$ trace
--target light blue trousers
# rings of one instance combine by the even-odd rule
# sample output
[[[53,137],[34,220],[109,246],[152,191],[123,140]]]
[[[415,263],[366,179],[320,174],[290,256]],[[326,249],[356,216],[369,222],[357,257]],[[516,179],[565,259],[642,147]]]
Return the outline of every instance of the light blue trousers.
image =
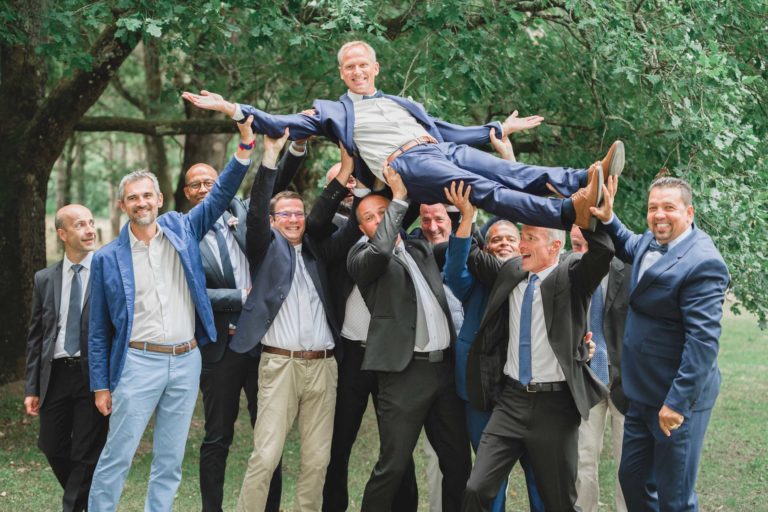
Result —
[[[133,457],[152,414],[156,413],[153,444],[153,457],[145,506],[145,512],[172,512],[174,497],[181,480],[181,468],[192,415],[197,397],[201,367],[200,351],[196,349],[184,354],[175,356],[129,348],[121,377],[117,387],[112,394],[112,411],[109,423],[109,434],[94,474],[90,492],[88,509],[92,512],[112,512],[116,510]]]

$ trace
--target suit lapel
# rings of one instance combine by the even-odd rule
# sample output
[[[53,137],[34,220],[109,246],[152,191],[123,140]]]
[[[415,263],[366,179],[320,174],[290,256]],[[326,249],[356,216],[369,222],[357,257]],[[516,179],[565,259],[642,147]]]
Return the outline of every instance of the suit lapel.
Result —
[[[124,291],[127,309],[127,315],[129,326],[132,322],[134,311],[135,279],[134,279],[132,257],[128,231],[130,222],[126,223],[119,236],[118,244],[118,248],[116,252],[118,266],[120,273]],[[131,327],[127,332],[130,337]]]
[[[665,254],[657,261],[648,268],[638,282],[631,294],[633,297],[641,293],[662,274],[675,265],[687,252],[692,246],[697,236],[697,232],[694,226],[694,230],[686,238]],[[640,254],[644,257],[650,244],[651,237],[642,242],[645,250]],[[642,257],[638,266],[638,269],[642,264]]]
[[[211,249],[207,240],[204,238],[199,243],[200,253],[205,264],[212,271],[218,281],[216,284],[219,288],[225,286],[225,278],[219,265]]]
[[[357,149],[353,139],[355,120],[354,106],[350,97],[345,93],[339,98],[346,111],[345,138],[353,148],[355,153],[357,153]]]
[[[63,274],[63,260],[56,265],[53,274],[54,298],[54,304],[55,308],[56,318],[58,318],[60,310],[61,294]]]
[[[442,288],[442,283],[439,272],[433,272],[428,269],[430,262],[424,256],[422,251],[410,244],[409,241],[404,241],[404,245],[407,251],[412,258],[421,272],[425,280],[428,284],[432,292],[447,315],[450,322],[450,309],[448,305],[444,290]],[[406,271],[410,271],[407,266],[397,258],[394,258],[406,267]]]
[[[616,258],[614,258],[611,263],[609,270],[609,276],[604,307],[604,311],[608,311],[610,309],[614,302],[618,293],[622,286],[624,278],[623,272],[624,264]]]
[[[552,325],[554,314],[554,299],[557,289],[557,280],[560,273],[558,271],[560,265],[567,264],[567,263],[561,263],[540,283],[540,293],[544,316],[545,320],[546,330],[551,345],[553,338],[551,334]]]
[[[245,219],[241,219],[235,210],[234,215],[228,211],[224,211],[224,219],[227,226],[229,226],[230,232],[235,239],[241,251],[244,253],[246,252],[245,227],[244,229]],[[231,218],[237,219],[237,223],[231,227],[229,223]]]
[[[485,313],[481,322],[481,330],[491,318],[494,317],[499,308],[508,300],[510,295],[516,286],[526,277],[527,273],[520,266],[521,258],[517,258],[503,265],[497,277],[494,286],[490,293]]]

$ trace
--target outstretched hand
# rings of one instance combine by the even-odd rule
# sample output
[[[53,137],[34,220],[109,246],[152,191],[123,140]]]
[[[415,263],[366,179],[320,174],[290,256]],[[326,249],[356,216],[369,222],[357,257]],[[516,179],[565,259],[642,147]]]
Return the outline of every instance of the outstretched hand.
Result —
[[[613,215],[613,205],[618,186],[618,176],[609,176],[607,181],[603,186],[603,202],[597,207],[590,207],[590,213],[601,221],[605,223],[609,222]],[[602,167],[598,163],[598,172],[603,172]]]
[[[272,138],[266,135],[264,137],[264,152],[262,160],[262,165],[269,168],[276,168],[277,161],[281,151],[285,145],[289,135],[289,129],[285,128],[284,134],[279,139]]]
[[[182,93],[182,98],[188,101],[198,108],[222,112],[231,117],[234,116],[236,109],[235,104],[227,101],[220,95],[206,90],[202,90],[199,95],[186,91]]]
[[[502,121],[503,136],[516,132],[527,130],[539,126],[544,120],[543,116],[535,115],[522,118],[518,118],[518,112],[516,109],[503,123]]]
[[[458,208],[463,218],[472,218],[474,215],[474,206],[470,203],[471,185],[465,185],[463,181],[457,182],[453,181],[450,185],[450,188],[444,187],[444,192],[449,203],[450,203]]]
[[[516,160],[512,144],[509,138],[505,133],[500,139],[496,137],[496,128],[491,128],[489,136],[491,144],[495,151],[499,154],[502,159],[510,161],[516,161]]]
[[[383,173],[386,182],[392,191],[393,199],[404,200],[407,198],[407,190],[403,182],[401,177],[393,167],[385,166]]]

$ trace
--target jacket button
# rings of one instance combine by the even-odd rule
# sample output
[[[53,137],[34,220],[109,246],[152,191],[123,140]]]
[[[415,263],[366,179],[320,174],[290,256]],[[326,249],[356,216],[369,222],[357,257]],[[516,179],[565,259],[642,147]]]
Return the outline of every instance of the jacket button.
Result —
[[[271,324],[271,320],[267,320],[266,323],[266,325],[270,325]]]
[[[285,299],[285,295],[283,294],[280,295],[280,300],[284,300]]]

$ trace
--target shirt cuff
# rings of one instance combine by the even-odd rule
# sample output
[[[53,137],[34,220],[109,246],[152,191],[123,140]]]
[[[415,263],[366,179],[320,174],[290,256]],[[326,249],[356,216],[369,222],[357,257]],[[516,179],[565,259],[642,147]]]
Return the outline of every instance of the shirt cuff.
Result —
[[[244,289],[242,289],[241,292],[241,299],[242,305],[245,305],[247,298],[248,294],[248,290]]]
[[[393,199],[392,201],[398,204],[402,205],[406,207],[409,207],[410,203],[408,201],[400,199]]]
[[[603,225],[608,225],[612,223],[615,217],[615,215],[613,212],[612,215],[608,221],[601,221]]]
[[[360,198],[361,198],[365,197],[371,193],[371,189],[366,187],[356,187],[352,189],[352,193],[355,197]]]
[[[251,164],[251,159],[243,159],[238,157],[236,153],[234,156],[234,157],[239,163],[243,165],[248,166]]]
[[[293,155],[299,157],[304,156],[306,153],[306,145],[305,145],[303,150],[299,151],[294,148],[294,142],[291,142],[290,146],[289,147],[289,152]]]
[[[235,112],[233,116],[232,115],[232,120],[239,121],[245,118],[245,117],[241,109],[240,104],[236,103]]]

